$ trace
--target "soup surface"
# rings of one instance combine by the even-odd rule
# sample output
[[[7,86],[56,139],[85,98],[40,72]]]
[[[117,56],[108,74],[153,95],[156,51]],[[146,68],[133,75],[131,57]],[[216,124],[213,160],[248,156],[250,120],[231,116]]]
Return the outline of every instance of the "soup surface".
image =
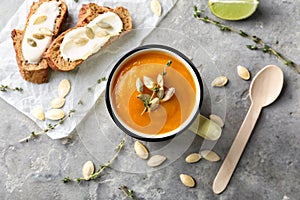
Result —
[[[189,71],[181,61],[171,55],[164,52],[156,51],[146,51],[133,56],[124,62],[123,63],[113,83],[112,102],[114,109],[121,120],[126,124],[133,129],[146,134],[162,134],[173,130],[177,128],[188,118],[194,107],[196,102],[196,90],[193,78]],[[143,81],[143,76],[147,76],[156,81],[158,74],[162,74],[166,65],[166,64],[170,59],[172,62],[171,66],[166,68],[166,75],[163,77],[164,81],[164,91],[171,87],[175,87],[175,93],[170,100],[160,103],[157,109],[142,114],[145,107],[143,102],[136,97],[140,94],[139,93],[136,88],[136,81],[138,77]],[[152,95],[152,91],[148,89],[144,85],[143,92]]]

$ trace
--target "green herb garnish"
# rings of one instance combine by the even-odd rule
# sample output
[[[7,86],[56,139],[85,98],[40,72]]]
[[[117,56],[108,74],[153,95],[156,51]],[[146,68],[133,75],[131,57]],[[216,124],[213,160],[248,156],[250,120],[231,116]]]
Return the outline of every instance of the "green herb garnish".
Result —
[[[123,185],[119,188],[122,192],[123,191],[124,194],[128,197],[132,199],[135,199],[134,192],[134,191],[130,189],[129,190],[127,186]]]
[[[13,91],[17,91],[22,93],[23,92],[23,88],[19,87],[13,87],[15,88],[11,87],[10,87],[7,85],[1,85],[0,87],[0,91],[3,92],[7,92],[8,90]]]
[[[167,67],[170,67],[172,63],[172,60],[168,60],[168,61],[165,67],[164,68],[162,75],[163,76],[165,76],[167,72],[166,73]]]

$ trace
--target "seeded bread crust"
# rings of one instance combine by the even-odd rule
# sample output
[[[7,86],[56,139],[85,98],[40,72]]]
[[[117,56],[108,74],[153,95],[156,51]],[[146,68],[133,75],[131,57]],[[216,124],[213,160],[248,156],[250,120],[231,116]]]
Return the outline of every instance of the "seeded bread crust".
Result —
[[[24,58],[22,51],[22,43],[24,36],[25,31],[28,25],[30,17],[35,13],[40,5],[45,2],[49,2],[53,0],[41,0],[37,2],[34,2],[31,6],[30,11],[27,17],[26,24],[24,30],[19,30],[13,29],[11,33],[11,37],[13,41],[13,45],[16,53],[16,58],[20,73],[24,79],[30,82],[37,83],[39,84],[48,82],[49,76],[48,64],[45,58],[42,58],[40,62],[37,64],[31,64],[27,62]],[[61,2],[61,8],[60,13],[56,20],[54,32],[52,39],[54,39],[59,33],[61,26],[63,23],[67,15],[67,6],[64,2],[60,0],[55,0]]]
[[[129,11],[123,7],[120,6],[113,9],[108,7],[100,6],[94,3],[90,3],[82,6],[79,13],[78,21],[75,27],[67,30],[57,37],[52,43],[46,52],[45,57],[47,61],[49,66],[54,70],[63,71],[69,71],[74,69],[85,60],[67,61],[61,56],[60,47],[65,35],[69,32],[75,29],[86,25],[95,18],[99,15],[108,12],[114,12],[119,16],[123,23],[123,29],[120,35],[112,37],[102,48],[110,44],[117,39],[132,29],[132,20]]]

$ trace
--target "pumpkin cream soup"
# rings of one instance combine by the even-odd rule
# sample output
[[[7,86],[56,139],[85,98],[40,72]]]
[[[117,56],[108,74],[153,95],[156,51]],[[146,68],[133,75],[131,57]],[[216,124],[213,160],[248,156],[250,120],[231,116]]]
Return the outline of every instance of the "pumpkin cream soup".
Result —
[[[116,113],[123,122],[125,124],[133,129],[146,134],[161,134],[169,132],[177,128],[188,119],[195,106],[196,100],[196,87],[192,76],[189,71],[181,61],[169,54],[159,51],[147,51],[132,56],[122,63],[121,67],[112,84],[113,88],[112,93],[112,104]]]

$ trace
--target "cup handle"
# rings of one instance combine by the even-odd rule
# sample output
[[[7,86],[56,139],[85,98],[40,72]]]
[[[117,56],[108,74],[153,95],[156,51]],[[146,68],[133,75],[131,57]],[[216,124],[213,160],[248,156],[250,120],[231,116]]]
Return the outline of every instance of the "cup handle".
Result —
[[[205,139],[210,140],[218,140],[221,135],[222,131],[221,127],[211,120],[207,118],[200,114],[198,114],[198,115],[192,124],[189,128],[189,130],[200,136]]]

